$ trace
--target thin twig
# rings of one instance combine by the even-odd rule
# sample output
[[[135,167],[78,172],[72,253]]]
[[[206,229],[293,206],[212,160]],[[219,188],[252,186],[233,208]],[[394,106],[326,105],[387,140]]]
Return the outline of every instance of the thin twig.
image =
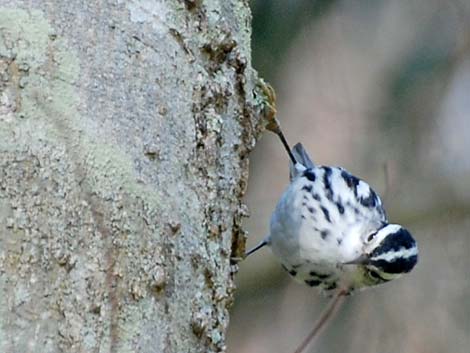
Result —
[[[279,126],[278,132],[277,133],[289,156],[289,157],[294,165],[294,167],[297,163],[297,162],[294,156],[286,139],[284,135]]]
[[[319,319],[310,333],[298,347],[293,353],[302,353],[311,342],[318,336],[321,331],[321,329],[325,327],[328,322],[332,319],[337,312],[341,305],[344,301],[347,291],[345,290],[340,290],[332,300],[324,311]]]
[[[286,139],[281,129],[280,124],[278,120],[275,116],[271,116],[269,122],[266,126],[266,129],[276,134],[280,139],[289,156],[289,157],[294,165],[298,164]]]
[[[253,248],[249,250],[245,253],[244,258],[248,257],[251,254],[263,247],[267,245],[267,242],[264,240],[261,242]]]
[[[274,88],[268,83],[263,82],[265,81],[260,81],[260,86],[263,93],[265,97],[265,109],[266,129],[278,135],[291,160],[295,166],[297,162],[283,133],[281,129],[280,124],[276,116],[277,112],[276,103],[276,94]]]

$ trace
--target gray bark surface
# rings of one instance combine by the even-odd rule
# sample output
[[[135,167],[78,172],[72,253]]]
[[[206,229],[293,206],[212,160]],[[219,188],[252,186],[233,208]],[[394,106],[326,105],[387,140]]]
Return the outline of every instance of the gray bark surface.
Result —
[[[259,113],[262,107],[255,94],[257,79],[250,62],[251,17],[247,0],[38,1],[0,1],[0,352],[216,352],[224,350],[229,306],[233,299],[233,275],[237,268],[230,260],[243,252],[244,234],[239,224],[245,212],[241,200],[247,180],[248,155],[260,131]]]

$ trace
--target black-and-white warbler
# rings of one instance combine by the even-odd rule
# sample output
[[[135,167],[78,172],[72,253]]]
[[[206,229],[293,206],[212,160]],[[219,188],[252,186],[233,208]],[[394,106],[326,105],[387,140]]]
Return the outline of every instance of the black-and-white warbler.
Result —
[[[389,224],[380,198],[365,182],[339,167],[318,166],[314,164],[301,144],[297,144],[291,151],[279,129],[279,135],[291,158],[290,171],[291,182],[283,194],[271,218],[269,235],[257,246],[245,254],[249,255],[267,244],[278,258],[286,271],[297,280],[313,287],[319,287],[330,294],[336,289],[346,294],[358,289],[384,283],[412,270],[417,262],[418,252],[417,244],[409,232],[400,225]]]
[[[282,132],[276,117],[276,96],[273,88],[261,80],[260,88],[264,96],[266,128],[278,135],[290,158],[290,184],[284,192],[271,218],[270,232],[260,244],[246,253],[245,257],[265,246],[269,246],[281,262],[282,266],[297,280],[313,287],[319,287],[329,294],[336,291],[336,295],[320,317],[310,333],[297,348],[294,353],[302,353],[309,343],[314,339],[340,306],[345,295],[355,290],[377,285],[399,277],[413,269],[418,260],[418,250],[416,242],[408,231],[400,225],[389,224],[381,200],[368,184],[339,167],[318,166],[313,163],[300,142],[291,150]]]

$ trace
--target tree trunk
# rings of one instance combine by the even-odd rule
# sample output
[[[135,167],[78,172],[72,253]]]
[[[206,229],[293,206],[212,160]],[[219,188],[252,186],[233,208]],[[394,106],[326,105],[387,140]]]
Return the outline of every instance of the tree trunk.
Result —
[[[233,298],[233,274],[236,269],[230,258],[240,256],[244,246],[244,234],[239,225],[245,210],[240,200],[247,181],[248,152],[252,149],[261,128],[259,116],[262,106],[255,94],[256,76],[250,61],[250,13],[247,0],[30,1],[0,0],[0,352],[218,352],[224,350],[229,306]]]

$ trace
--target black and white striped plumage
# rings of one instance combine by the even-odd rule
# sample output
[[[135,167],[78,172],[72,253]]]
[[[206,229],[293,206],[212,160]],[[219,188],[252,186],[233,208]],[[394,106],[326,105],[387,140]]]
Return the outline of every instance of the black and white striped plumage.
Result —
[[[295,279],[313,287],[318,286],[327,292],[339,288],[349,291],[360,288],[376,285],[396,278],[412,269],[416,263],[418,252],[416,243],[408,231],[399,225],[389,224],[381,200],[368,184],[341,168],[314,165],[301,144],[297,144],[292,151],[298,164],[291,166],[291,182],[282,196],[271,219],[270,233],[264,241],[279,259],[284,267]]]

